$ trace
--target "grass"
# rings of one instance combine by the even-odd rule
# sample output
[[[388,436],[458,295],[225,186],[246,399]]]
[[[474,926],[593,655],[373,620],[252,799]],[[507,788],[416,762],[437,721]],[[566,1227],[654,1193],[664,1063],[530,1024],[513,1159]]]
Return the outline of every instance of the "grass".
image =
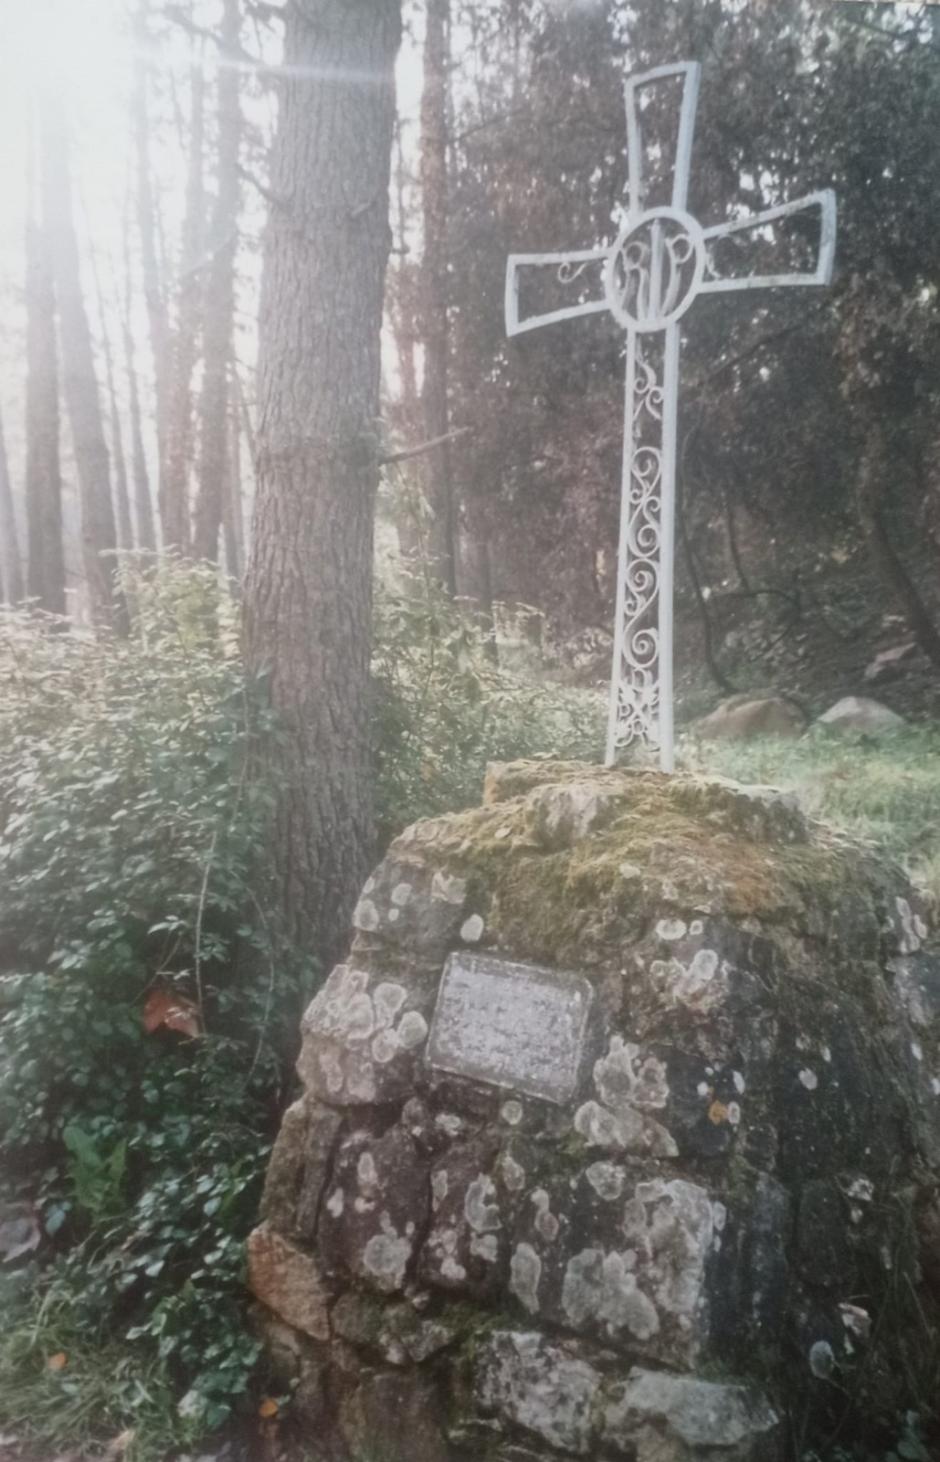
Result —
[[[844,736],[816,728],[799,739],[763,738],[746,743],[729,741],[697,742],[688,739],[680,750],[681,763],[693,769],[727,776],[746,783],[768,783],[795,791],[806,813],[872,842],[902,863],[936,908],[940,908],[940,727],[909,728],[883,737]]]
[[[0,1415],[22,1443],[80,1451],[100,1452],[103,1440],[111,1440],[111,1451],[130,1462],[154,1462],[181,1442],[181,1424],[171,1383],[158,1367],[142,1368],[140,1355],[131,1351],[126,1343],[110,1343],[83,1328],[76,1313],[74,1296],[70,1291],[49,1289],[40,1307],[7,1310],[7,1322],[0,1336]]]

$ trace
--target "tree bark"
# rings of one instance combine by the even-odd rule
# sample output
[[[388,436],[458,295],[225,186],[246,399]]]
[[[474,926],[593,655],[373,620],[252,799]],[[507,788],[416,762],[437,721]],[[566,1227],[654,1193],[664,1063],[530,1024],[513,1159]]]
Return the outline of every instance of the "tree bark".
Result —
[[[379,468],[380,344],[385,274],[389,250],[388,202],[394,105],[394,65],[401,34],[400,0],[294,0],[286,12],[285,62],[272,173],[272,194],[286,203],[272,206],[268,228],[260,315],[257,486],[252,548],[245,590],[245,632],[248,667],[266,673],[281,726],[285,788],[278,811],[275,858],[287,927],[297,941],[329,962],[346,946],[350,912],[374,852],[370,719],[373,523]]]
[[[238,70],[235,63],[239,45],[240,19],[239,0],[224,0],[219,58],[217,192],[211,225],[210,260],[206,289],[203,343],[204,365],[201,401],[200,469],[194,518],[193,552],[197,558],[217,560],[226,489],[229,439],[228,381],[232,347],[234,296],[234,274],[238,224],[240,119]]]
[[[143,433],[142,418],[131,317],[131,305],[128,297],[122,322],[131,434],[131,449],[134,517],[137,549],[151,552],[156,551],[156,534],[151,491]]]
[[[82,556],[88,607],[93,624],[111,624],[124,615],[113,556],[117,543],[111,492],[110,461],[104,430],[89,322],[82,291],[78,248],[74,222],[68,132],[61,101],[49,92],[43,106],[42,162],[50,211],[50,237],[62,359],[63,394],[70,422],[81,507]]]
[[[422,329],[424,340],[424,368],[422,394],[426,439],[443,439],[441,445],[427,457],[424,472],[427,496],[432,511],[431,538],[432,567],[452,596],[456,593],[456,568],[455,519],[448,424],[448,367],[449,345],[447,261],[447,153],[448,31],[450,0],[427,0],[423,90],[421,108],[421,184],[424,245],[422,271]]]
[[[2,419],[0,417],[0,601],[10,604],[18,604],[24,598],[24,586],[18,536]]]
[[[885,495],[890,478],[888,450],[883,428],[877,424],[869,430],[860,466],[857,494],[859,517],[875,566],[889,592],[906,616],[910,628],[919,646],[935,666],[940,667],[940,635],[915,584],[892,541],[888,528]]]
[[[109,418],[111,441],[111,451],[114,463],[114,489],[118,547],[124,551],[133,551],[135,544],[132,524],[127,467],[111,344],[101,280],[93,247],[91,253],[92,269],[97,300],[109,406]]]
[[[203,178],[204,120],[204,79],[201,60],[192,67],[189,149],[185,210],[168,390],[164,477],[161,483],[160,508],[164,548],[175,548],[184,554],[190,552],[189,479],[193,456],[193,422],[192,377],[196,362],[201,310],[201,292],[205,203]]]
[[[226,570],[230,578],[240,585],[244,562],[244,543],[241,469],[241,429],[238,397],[232,392],[229,401],[229,442],[223,511],[223,537],[225,549]]]
[[[165,497],[169,367],[169,333],[166,296],[157,251],[159,232],[157,211],[153,195],[150,156],[150,136],[147,97],[148,72],[145,59],[148,37],[146,21],[148,0],[140,0],[135,20],[135,41],[138,49],[133,100],[133,122],[136,157],[136,198],[144,297],[146,306],[153,364],[158,465],[158,502],[162,503]],[[125,328],[125,341],[129,362],[128,370],[136,393],[136,375],[132,360],[132,346],[128,344],[130,327],[128,322]],[[135,500],[138,510],[138,534],[141,547],[149,546],[140,532],[140,481],[135,467]],[[155,529],[150,533],[155,545]],[[149,483],[147,497],[150,502]]]
[[[44,611],[63,616],[66,610],[64,553],[62,523],[62,491],[59,450],[59,409],[54,280],[48,227],[49,177],[40,164],[37,172],[31,131],[26,236],[26,274],[25,289],[27,324],[26,444],[27,544],[27,593]]]

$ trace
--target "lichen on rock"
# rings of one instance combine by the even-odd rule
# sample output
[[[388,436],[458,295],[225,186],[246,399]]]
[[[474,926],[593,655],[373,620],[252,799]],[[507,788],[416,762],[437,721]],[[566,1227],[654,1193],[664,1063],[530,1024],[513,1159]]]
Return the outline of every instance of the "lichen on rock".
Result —
[[[417,1462],[487,1462],[601,1455],[645,1462],[770,1462],[780,1456],[788,1413],[799,1418],[807,1448],[831,1434],[877,1438],[885,1419],[914,1403],[907,1386],[921,1361],[918,1326],[936,1324],[940,1305],[940,964],[922,904],[899,868],[806,817],[789,795],[722,781],[546,762],[491,767],[481,809],[418,823],[399,837],[362,892],[350,955],[325,984],[304,1018],[303,1096],[285,1115],[250,1256],[251,1280],[278,1355],[293,1334],[299,1372],[296,1411],[326,1462],[377,1452],[393,1437],[383,1406],[398,1406],[394,1444]]]

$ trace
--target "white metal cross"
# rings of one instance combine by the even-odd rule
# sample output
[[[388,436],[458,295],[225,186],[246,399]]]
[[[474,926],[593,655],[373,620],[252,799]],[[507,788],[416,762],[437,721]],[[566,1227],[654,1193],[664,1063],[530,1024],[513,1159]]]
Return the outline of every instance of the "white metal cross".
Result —
[[[835,193],[829,188],[780,206],[705,228],[686,211],[690,161],[701,71],[698,62],[663,66],[628,79],[625,89],[629,179],[624,225],[613,244],[567,253],[513,254],[508,261],[505,304],[507,333],[512,336],[563,320],[608,310],[626,332],[626,393],[616,617],[607,740],[607,764],[612,766],[619,750],[637,740],[658,745],[662,770],[673,771],[673,580],[679,349],[679,321],[698,295],[773,286],[824,285],[831,279],[836,237]],[[775,230],[782,220],[808,210],[819,210],[819,235],[811,265],[782,272],[755,272],[753,257],[741,268],[734,246],[748,233],[763,254],[779,245]],[[675,135],[666,204],[650,206],[650,181],[663,155],[662,138],[655,134],[644,140],[644,112],[663,102],[672,113]],[[578,302],[520,316],[520,285],[548,268],[556,287],[578,284]],[[717,256],[720,240],[730,240],[730,259]],[[596,276],[593,298],[589,294],[592,265]]]

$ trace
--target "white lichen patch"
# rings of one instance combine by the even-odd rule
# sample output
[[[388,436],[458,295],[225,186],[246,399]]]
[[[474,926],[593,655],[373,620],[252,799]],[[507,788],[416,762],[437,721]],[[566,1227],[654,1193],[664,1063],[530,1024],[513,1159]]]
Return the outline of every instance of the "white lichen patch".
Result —
[[[428,1254],[437,1264],[439,1273],[442,1278],[458,1283],[466,1278],[466,1268],[458,1261],[458,1233],[454,1227],[433,1230],[428,1241]]]
[[[540,1236],[547,1242],[554,1242],[557,1238],[559,1230],[559,1222],[556,1216],[551,1213],[550,1197],[546,1190],[540,1188],[534,1190],[530,1196],[530,1200],[536,1209],[535,1226]]]
[[[462,905],[466,899],[467,887],[466,880],[460,877],[447,875],[440,871],[435,871],[432,877],[430,894],[432,899],[455,905]]]
[[[670,942],[684,938],[687,933],[687,927],[684,921],[680,919],[660,919],[656,925],[656,935],[661,941]]]
[[[438,1113],[435,1118],[435,1125],[451,1139],[455,1138],[464,1130],[464,1120],[456,1113]]]
[[[470,1250],[471,1254],[489,1263],[496,1263],[499,1254],[498,1241],[494,1234],[490,1233],[482,1235],[474,1235],[470,1242]]]
[[[443,1169],[437,1169],[432,1175],[431,1181],[432,1201],[432,1206],[435,1211],[447,1197],[449,1185],[448,1172]]]
[[[661,1157],[677,1157],[678,1148],[670,1133],[659,1123],[643,1114],[628,1108],[616,1113],[591,1100],[581,1106],[575,1114],[574,1129],[592,1147],[628,1153],[646,1153]]]
[[[741,1072],[735,1070],[732,1074],[733,1084],[737,1093],[741,1095],[745,1092],[746,1086],[745,1078]]]
[[[818,1076],[811,1068],[802,1068],[798,1074],[798,1079],[803,1087],[809,1091],[815,1091],[818,1087]]]
[[[353,918],[354,927],[363,932],[374,932],[379,928],[380,918],[378,908],[371,899],[363,897],[359,901],[354,911]]]
[[[390,896],[391,904],[397,908],[401,908],[408,904],[412,897],[413,893],[413,888],[411,884],[406,882],[399,882],[393,889]]]
[[[623,1191],[626,1176],[624,1169],[608,1162],[595,1162],[586,1169],[585,1176],[596,1194],[606,1201],[612,1201],[620,1197]]]
[[[526,1170],[507,1153],[503,1155],[500,1161],[500,1170],[505,1187],[511,1192],[516,1193],[521,1192],[525,1185],[526,1179]]]
[[[345,1196],[344,1191],[341,1187],[334,1190],[326,1201],[326,1208],[332,1217],[338,1219],[343,1214],[345,1203]]]
[[[537,1313],[539,1308],[538,1291],[542,1269],[541,1260],[532,1246],[522,1242],[516,1247],[510,1262],[510,1290],[531,1315]]]
[[[407,1235],[399,1235],[386,1211],[382,1213],[381,1220],[382,1233],[371,1236],[363,1250],[362,1257],[363,1266],[378,1288],[386,1292],[391,1292],[402,1287],[408,1263],[413,1252],[413,1238]]]
[[[476,944],[481,940],[485,927],[484,921],[479,914],[472,914],[460,928],[460,937],[465,943]]]
[[[380,1077],[375,1068],[388,1066],[397,1056],[416,1050],[427,1039],[428,1029],[424,1016],[416,1009],[399,1016],[407,1000],[407,989],[395,981],[382,981],[370,992],[370,974],[343,965],[336,967],[308,1010],[304,1022],[306,1034],[314,1039],[316,1070],[329,1099],[370,1104],[378,1099]]]
[[[636,1256],[633,1251],[605,1253],[598,1248],[589,1248],[572,1257],[567,1266],[562,1287],[562,1307],[572,1327],[583,1328],[589,1321],[598,1324],[612,1337],[626,1328],[637,1340],[646,1341],[658,1332],[660,1324],[655,1304],[638,1288],[635,1271]]]
[[[464,1213],[467,1221],[473,1231],[478,1234],[497,1231],[502,1228],[502,1223],[498,1203],[494,1201],[497,1197],[497,1191],[492,1178],[485,1174],[480,1174],[468,1186],[464,1200]]]
[[[624,1108],[661,1109],[667,1105],[669,1094],[666,1066],[651,1054],[644,1058],[639,1046],[626,1042],[619,1036],[612,1036],[607,1054],[596,1062],[594,1068],[594,1081],[601,1103],[616,1112]]]
[[[388,981],[384,981],[376,986],[372,996],[374,1007],[376,1024],[381,1030],[391,1026],[407,998],[407,992],[402,985]]]
[[[370,1198],[374,1196],[378,1188],[378,1174],[372,1153],[367,1150],[360,1154],[357,1163],[357,1180],[360,1192],[363,1196]]]
[[[727,962],[720,960],[717,951],[703,948],[698,950],[687,965],[675,957],[665,960],[654,960],[650,966],[650,976],[669,1006],[683,1006],[705,1014],[727,999],[729,976]]]
[[[522,1105],[518,1100],[510,1099],[503,1103],[500,1110],[501,1119],[508,1125],[515,1126],[520,1124],[524,1114]]]
[[[915,1061],[921,1062],[923,1058],[923,1049],[920,1043],[916,1040],[910,1042],[910,1051]]]

